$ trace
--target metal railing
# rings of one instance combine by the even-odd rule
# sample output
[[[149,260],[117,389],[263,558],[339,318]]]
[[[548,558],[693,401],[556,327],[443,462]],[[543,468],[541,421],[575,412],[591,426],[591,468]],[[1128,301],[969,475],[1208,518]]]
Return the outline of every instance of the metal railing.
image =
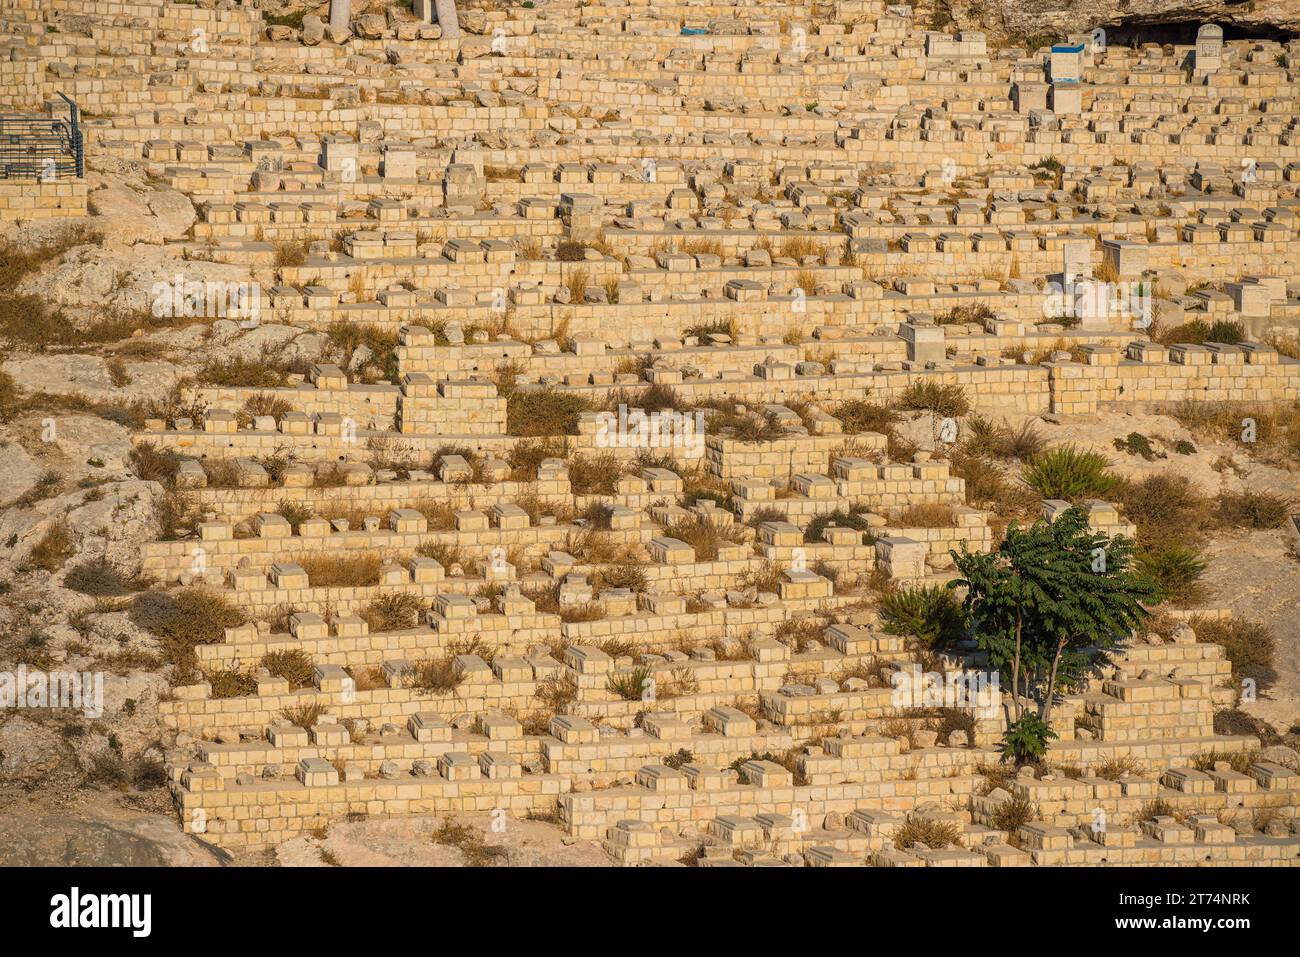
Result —
[[[68,119],[25,115],[0,115],[0,179],[33,178],[48,180],[73,177],[84,178],[84,140],[78,107],[69,97],[59,93],[70,109]]]

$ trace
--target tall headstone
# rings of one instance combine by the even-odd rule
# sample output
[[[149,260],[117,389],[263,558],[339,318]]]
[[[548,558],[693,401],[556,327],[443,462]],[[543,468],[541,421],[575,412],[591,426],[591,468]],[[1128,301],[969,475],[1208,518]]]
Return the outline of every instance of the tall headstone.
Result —
[[[329,19],[329,27],[332,34],[337,35],[348,32],[351,16],[351,0],[330,0]]]
[[[460,39],[461,34],[455,0],[435,0],[435,7],[437,15],[437,20],[442,30],[442,39]]]
[[[1078,83],[1081,79],[1083,68],[1084,44],[1061,44],[1055,45],[1051,48],[1049,64],[1050,79],[1053,83],[1066,82]]]
[[[1198,29],[1195,46],[1194,61],[1194,74],[1201,76],[1216,72],[1222,66],[1223,42],[1223,29],[1215,24],[1204,24]]]

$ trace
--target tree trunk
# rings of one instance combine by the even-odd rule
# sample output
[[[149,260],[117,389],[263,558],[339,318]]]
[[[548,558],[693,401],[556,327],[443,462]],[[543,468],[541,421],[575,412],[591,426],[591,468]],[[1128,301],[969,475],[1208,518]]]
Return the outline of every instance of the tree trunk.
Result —
[[[1058,667],[1065,642],[1065,638],[1060,638],[1053,660],[1047,689],[1043,705],[1040,711],[1040,716],[1044,723],[1048,721],[1053,704]]]
[[[1015,721],[1019,721],[1022,715],[1020,696],[1021,692],[1020,685],[1021,634],[1022,626],[1021,614],[1017,611],[1015,654],[1013,658],[1012,670],[1013,712]]]
[[[442,39],[460,39],[461,33],[458,21],[458,15],[455,0],[435,0],[435,5],[437,20],[442,30]]]

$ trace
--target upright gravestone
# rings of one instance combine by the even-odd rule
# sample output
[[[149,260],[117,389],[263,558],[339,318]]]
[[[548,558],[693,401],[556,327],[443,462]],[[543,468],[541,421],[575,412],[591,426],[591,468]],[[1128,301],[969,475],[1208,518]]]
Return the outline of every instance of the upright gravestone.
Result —
[[[455,0],[435,0],[435,7],[437,15],[437,19],[442,31],[442,39],[460,39],[461,35]]]
[[[348,31],[350,23],[351,0],[330,0],[329,19],[329,27],[332,35],[337,36]]]
[[[1223,50],[1223,29],[1215,24],[1203,24],[1198,30],[1196,38],[1193,64],[1195,76],[1203,76],[1215,72],[1222,66]]]

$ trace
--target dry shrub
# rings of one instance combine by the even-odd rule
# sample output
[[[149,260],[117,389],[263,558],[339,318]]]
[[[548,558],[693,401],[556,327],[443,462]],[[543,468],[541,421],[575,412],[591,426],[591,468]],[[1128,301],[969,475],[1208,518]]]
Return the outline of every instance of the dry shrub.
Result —
[[[950,846],[960,846],[962,842],[962,828],[957,822],[936,820],[914,814],[908,814],[894,835],[894,845],[900,849],[908,849],[919,845],[932,849],[940,849]]]
[[[738,585],[742,588],[756,588],[760,593],[764,592],[777,593],[784,571],[784,567],[768,559],[764,559],[757,568],[748,569],[739,576]]]
[[[899,408],[908,411],[930,411],[942,416],[955,417],[965,415],[970,409],[970,403],[962,386],[955,384],[941,384],[932,380],[926,380],[910,384],[900,395],[897,404]]]
[[[899,513],[892,523],[903,528],[931,528],[956,526],[956,516],[951,506],[943,503],[929,503],[910,506]]]
[[[59,522],[48,529],[44,535],[33,547],[26,561],[26,568],[34,570],[39,570],[52,573],[58,571],[67,559],[73,555],[75,550],[70,530],[66,523]]]
[[[1225,655],[1232,664],[1236,680],[1253,679],[1261,689],[1270,687],[1277,678],[1275,663],[1277,643],[1270,630],[1260,623],[1246,619],[1233,617],[1216,618],[1193,616],[1189,622],[1199,641],[1217,644],[1223,647]]]
[[[154,507],[154,520],[158,527],[158,538],[162,541],[176,541],[184,535],[192,533],[195,525],[202,518],[198,503],[190,496],[169,492],[157,500]]]
[[[1047,441],[1031,420],[1027,420],[1018,427],[1013,428],[1005,422],[997,424],[979,415],[972,415],[964,423],[961,447],[968,455],[989,456],[1004,459],[1028,460],[1043,450]]]
[[[697,561],[710,562],[717,559],[720,546],[727,544],[739,544],[745,541],[744,534],[740,527],[720,525],[705,517],[696,515],[672,524],[665,531],[666,536],[683,541],[694,549]]]
[[[366,621],[371,631],[388,631],[417,627],[425,608],[422,600],[414,594],[407,592],[400,592],[381,595],[367,603],[360,612],[360,616]]]
[[[1136,480],[1121,481],[1115,486],[1114,497],[1126,518],[1137,527],[1139,544],[1145,547],[1158,548],[1170,545],[1194,546],[1203,539],[1203,533],[1210,520],[1210,502],[1186,476],[1161,472]]]
[[[95,597],[120,597],[142,589],[145,583],[135,577],[127,576],[102,558],[84,561],[68,570],[64,578],[64,587]]]
[[[613,495],[617,493],[617,483],[622,473],[622,467],[618,458],[614,453],[607,451],[588,456],[576,453],[569,461],[569,475],[573,493],[583,495],[599,494],[604,495]]]
[[[402,672],[402,682],[404,687],[415,691],[436,694],[443,694],[454,690],[461,682],[463,675],[457,672],[452,656],[413,663]]]
[[[243,624],[247,619],[246,615],[224,596],[205,588],[191,587],[175,593],[152,591],[141,593],[131,602],[130,615],[134,623],[161,639],[165,660],[175,668],[173,678],[176,684],[187,683],[197,677],[194,645],[215,643],[224,640],[224,630]]]
[[[437,531],[453,530],[456,526],[456,507],[449,502],[424,498],[415,502],[412,507],[424,516],[430,530]]]
[[[309,729],[315,725],[326,712],[325,706],[314,702],[285,708],[279,712],[279,717],[283,720],[300,728]]]
[[[1094,767],[1092,771],[1093,776],[1112,781],[1117,781],[1126,775],[1133,775],[1138,773],[1140,769],[1138,762],[1131,756],[1125,756],[1112,758]]]
[[[578,268],[571,271],[565,279],[565,286],[569,293],[571,302],[577,304],[584,303],[587,286],[590,280],[590,274],[586,268]]]
[[[313,683],[315,667],[312,658],[300,649],[266,653],[261,660],[260,666],[274,676],[288,681],[293,689],[311,685]]]
[[[353,556],[321,554],[303,557],[298,563],[307,573],[310,587],[317,588],[340,587],[365,587],[379,584],[382,563],[378,555],[368,554]]]
[[[129,455],[129,462],[136,476],[145,481],[157,481],[168,487],[173,483],[180,464],[180,457],[173,449],[154,446],[152,443],[141,443],[133,447]]]
[[[257,393],[247,398],[235,416],[240,429],[250,429],[255,418],[265,416],[271,416],[278,421],[285,414],[292,411],[292,405],[285,398],[269,393]]]
[[[551,388],[525,389],[514,390],[507,400],[507,434],[524,437],[548,437],[576,434],[578,420],[582,413],[592,410],[592,404],[584,396]]]
[[[211,696],[215,698],[229,698],[249,696],[255,694],[257,685],[255,676],[245,671],[234,669],[227,669],[208,672],[203,676],[211,688]]]
[[[459,824],[449,817],[443,821],[432,837],[433,843],[441,845],[455,847],[462,854],[466,867],[487,867],[508,856],[505,847],[486,844],[483,830],[466,825]]]
[[[223,359],[210,359],[197,374],[197,381],[205,384],[230,387],[265,388],[283,387],[287,385],[290,369],[267,362],[264,358],[252,359],[240,356]]]
[[[1269,530],[1281,527],[1290,515],[1294,504],[1291,499],[1266,491],[1245,490],[1241,492],[1225,492],[1219,495],[1217,502],[1217,519],[1221,524],[1255,530]]]
[[[1038,805],[1025,797],[1014,797],[999,804],[990,817],[990,826],[1003,831],[1013,832],[1041,816]]]

